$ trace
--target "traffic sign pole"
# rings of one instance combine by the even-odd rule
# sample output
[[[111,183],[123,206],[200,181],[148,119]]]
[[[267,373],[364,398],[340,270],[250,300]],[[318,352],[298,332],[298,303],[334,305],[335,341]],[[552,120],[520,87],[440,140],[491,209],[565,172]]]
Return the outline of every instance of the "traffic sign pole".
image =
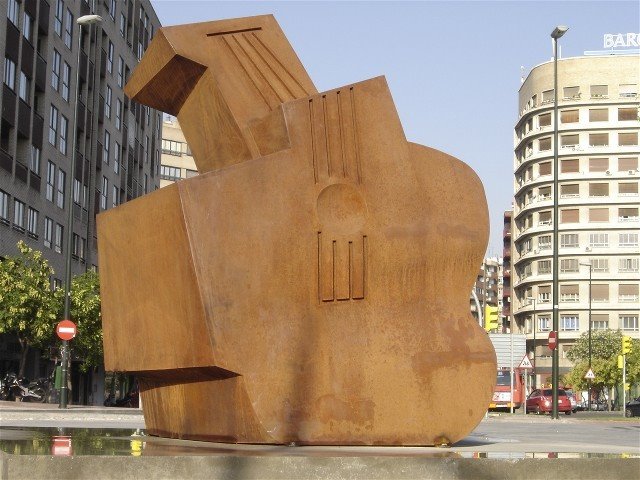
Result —
[[[61,372],[62,382],[61,386],[59,408],[67,409],[68,399],[68,374],[69,352],[69,341],[75,337],[77,332],[75,324],[69,320],[63,320],[56,325],[56,332],[58,336],[62,341],[62,359]]]

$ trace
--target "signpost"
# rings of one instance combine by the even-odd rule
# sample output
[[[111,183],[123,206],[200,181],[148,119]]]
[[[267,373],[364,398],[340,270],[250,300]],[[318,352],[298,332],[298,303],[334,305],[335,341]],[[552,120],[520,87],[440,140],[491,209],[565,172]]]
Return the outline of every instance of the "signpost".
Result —
[[[584,378],[590,380],[591,380],[595,379],[595,375],[591,368],[589,369],[587,373],[586,373]]]
[[[527,354],[525,354],[522,359],[518,367],[518,370],[533,370],[533,366]],[[523,410],[525,416],[527,414],[526,405],[526,400],[528,388],[528,372],[525,372],[524,378],[525,382],[523,396]]]
[[[62,382],[60,392],[60,399],[59,408],[67,408],[68,387],[67,383],[68,373],[67,369],[68,367],[68,341],[72,339],[76,336],[77,330],[76,325],[70,320],[63,320],[56,325],[56,333],[62,341],[62,366],[61,364]]]

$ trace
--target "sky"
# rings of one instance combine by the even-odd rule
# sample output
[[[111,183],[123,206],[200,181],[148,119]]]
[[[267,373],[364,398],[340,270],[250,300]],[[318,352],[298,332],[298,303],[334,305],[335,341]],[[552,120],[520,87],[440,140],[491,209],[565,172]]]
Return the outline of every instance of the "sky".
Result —
[[[386,77],[408,140],[441,150],[460,159],[472,167],[483,182],[489,208],[491,234],[486,256],[502,256],[503,212],[511,208],[513,197],[513,130],[518,114],[518,93],[522,75],[526,76],[534,66],[552,60],[551,33],[556,25],[568,25],[569,31],[559,40],[561,57],[582,56],[585,51],[603,50],[604,34],[640,32],[640,1],[451,1],[273,1],[151,0],[163,26],[273,13],[320,92],[381,75]]]

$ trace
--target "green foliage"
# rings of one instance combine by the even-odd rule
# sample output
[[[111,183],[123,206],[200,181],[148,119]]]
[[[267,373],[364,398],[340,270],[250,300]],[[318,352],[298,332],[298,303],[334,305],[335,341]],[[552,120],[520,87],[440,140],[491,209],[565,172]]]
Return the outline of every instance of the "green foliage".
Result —
[[[17,243],[19,254],[14,256],[8,257],[0,263],[0,333],[11,333],[17,335],[23,352],[20,370],[21,374],[24,370],[24,361],[28,347],[47,347],[53,336],[55,331],[57,308],[60,295],[59,291],[52,291],[50,287],[50,278],[54,272],[40,251],[34,250],[27,246],[23,241]]]
[[[70,343],[75,356],[82,359],[81,370],[86,371],[90,368],[100,365],[103,361],[103,347],[102,334],[99,277],[95,271],[91,270],[73,278],[71,288],[71,317],[77,327],[77,335]]]
[[[622,369],[618,368],[617,358],[621,353],[623,335],[621,331],[607,330],[592,331],[591,342],[591,363],[595,378],[592,382],[592,387],[595,392],[600,392],[606,387],[612,389],[622,382]],[[589,382],[584,377],[588,370],[589,350],[589,342],[588,331],[581,335],[572,349],[567,352],[567,357],[574,362],[574,367],[571,372],[564,377],[564,381],[575,389],[586,390]],[[627,368],[627,382],[633,384],[640,381],[640,340],[632,339],[632,352],[626,356]]]

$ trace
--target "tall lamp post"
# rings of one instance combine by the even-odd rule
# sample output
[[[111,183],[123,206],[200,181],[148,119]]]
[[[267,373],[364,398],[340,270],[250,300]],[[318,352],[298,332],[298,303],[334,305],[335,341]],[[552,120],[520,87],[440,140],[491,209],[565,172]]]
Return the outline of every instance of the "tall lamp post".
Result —
[[[559,173],[558,154],[558,74],[557,70],[558,50],[557,40],[565,34],[569,27],[564,26],[557,26],[551,34],[553,41],[554,69],[554,138],[553,142],[554,148],[554,159],[553,163],[554,167],[553,186],[553,262],[552,269],[553,273],[552,288],[552,294],[553,330],[556,335],[556,345],[560,345],[558,336],[559,326],[558,263],[558,227],[559,223],[558,210],[558,177]],[[559,358],[558,346],[552,351],[552,418],[558,419]]]
[[[71,280],[72,275],[71,271],[71,267],[73,248],[73,183],[75,178],[76,156],[76,151],[78,147],[77,125],[78,123],[78,106],[80,91],[80,65],[82,46],[82,27],[103,21],[99,15],[85,15],[77,19],[78,29],[78,48],[76,74],[75,97],[73,123],[72,134],[73,134],[72,157],[68,187],[69,196],[67,202],[68,206],[67,229],[67,237],[65,247],[65,260],[64,309],[63,316],[65,320],[70,320],[70,302]],[[62,369],[61,367],[62,380],[60,396],[59,408],[67,408],[68,394],[68,376],[69,348],[67,340],[63,340],[62,349]]]
[[[589,299],[588,330],[588,362],[589,370],[591,370],[592,364],[592,263],[591,262],[587,263],[580,263],[581,266],[589,266]],[[588,411],[592,410],[591,409],[591,383],[592,381],[590,377],[588,380]]]
[[[537,329],[536,314],[537,316],[536,298],[534,297],[532,298],[533,306],[533,314],[532,318],[533,322],[533,376],[533,382],[532,389],[536,390],[536,383],[537,385],[536,378],[537,374],[536,373],[536,333]]]

